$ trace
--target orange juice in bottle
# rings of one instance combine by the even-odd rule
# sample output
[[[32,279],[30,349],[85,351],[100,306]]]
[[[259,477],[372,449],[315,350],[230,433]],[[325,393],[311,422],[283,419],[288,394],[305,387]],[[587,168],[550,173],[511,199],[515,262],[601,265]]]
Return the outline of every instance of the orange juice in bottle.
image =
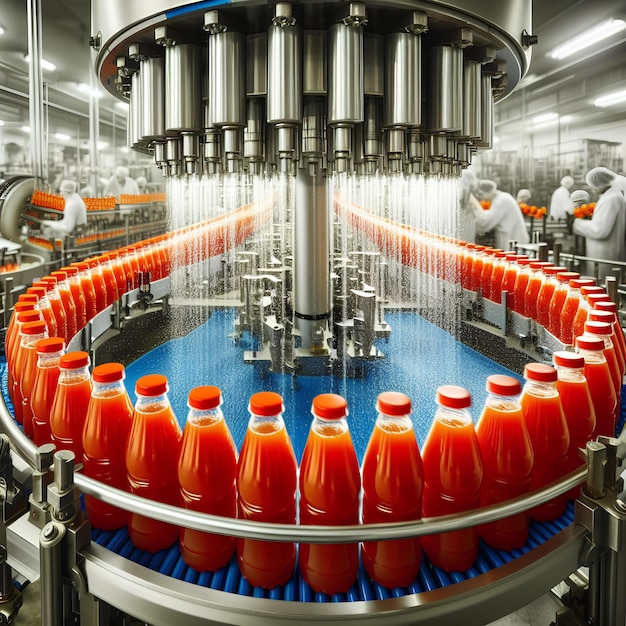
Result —
[[[258,392],[251,397],[249,406],[250,418],[239,458],[237,481],[239,518],[263,522],[296,524],[297,461],[282,416],[284,409],[281,395],[273,392]],[[294,542],[271,542],[240,538],[237,543],[237,551],[240,570],[250,584],[270,589],[286,583],[294,571],[296,559],[296,550]]]

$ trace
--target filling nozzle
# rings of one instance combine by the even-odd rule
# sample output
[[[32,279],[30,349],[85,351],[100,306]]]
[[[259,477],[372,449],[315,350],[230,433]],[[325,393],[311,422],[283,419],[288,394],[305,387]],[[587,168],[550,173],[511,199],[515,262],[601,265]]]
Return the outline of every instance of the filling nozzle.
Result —
[[[181,133],[182,143],[182,153],[185,169],[185,173],[189,175],[197,174],[198,172],[200,148],[199,137],[196,133],[186,132]]]

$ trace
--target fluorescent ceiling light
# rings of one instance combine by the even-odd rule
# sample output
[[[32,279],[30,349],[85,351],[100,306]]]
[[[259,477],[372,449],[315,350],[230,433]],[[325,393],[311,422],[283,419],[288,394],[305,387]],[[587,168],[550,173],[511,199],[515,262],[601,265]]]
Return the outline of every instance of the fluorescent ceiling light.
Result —
[[[0,120],[0,127],[4,125],[4,121],[2,120]]]
[[[63,141],[67,141],[71,139],[72,138],[68,135],[63,133],[55,133],[54,137],[59,140]]]
[[[5,30],[1,25],[0,27],[0,35],[3,35],[5,31]]]
[[[53,71],[56,69],[56,65],[42,58],[41,60],[41,64],[42,68],[49,71]],[[30,62],[30,58],[28,54],[26,54],[24,58],[26,62]]]
[[[557,112],[550,112],[538,115],[532,118],[532,123],[535,125],[547,123],[552,122],[557,120],[559,116]]]
[[[121,101],[117,101],[114,105],[116,108],[126,112],[130,111],[129,110],[129,103]]]
[[[555,48],[549,55],[554,59],[561,60],[570,56],[620,32],[626,28],[626,21],[619,19],[610,19],[587,30],[572,38],[565,43]]]
[[[30,132],[30,127],[26,125],[25,125],[21,127],[21,130],[28,133]]]
[[[598,98],[594,102],[594,106],[602,108],[612,106],[626,101],[626,89],[608,94]]]
[[[79,83],[78,88],[80,91],[89,95],[93,95],[94,97],[99,98],[103,95],[102,94],[97,88],[92,89],[90,86],[85,83]]]

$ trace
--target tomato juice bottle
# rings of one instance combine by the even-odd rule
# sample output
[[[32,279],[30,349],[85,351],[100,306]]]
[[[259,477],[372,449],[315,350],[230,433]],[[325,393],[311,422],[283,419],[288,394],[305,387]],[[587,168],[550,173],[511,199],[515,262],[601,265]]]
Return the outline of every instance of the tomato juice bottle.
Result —
[[[565,467],[565,473],[569,473],[583,466],[584,462],[578,455],[578,448],[585,449],[587,441],[591,440],[595,429],[596,419],[593,403],[587,380],[584,374],[585,361],[582,355],[567,351],[558,351],[553,353],[553,362],[558,375],[557,385],[570,435],[570,443],[567,461]],[[567,494],[570,499],[577,498],[580,492],[580,487],[575,487]]]
[[[180,496],[177,470],[182,432],[169,402],[167,377],[159,374],[151,374],[138,378],[135,390],[137,397],[134,409],[133,419],[125,454],[125,463],[132,494],[167,504],[178,506],[180,502]],[[129,535],[133,544],[141,550],[155,552],[169,547],[177,541],[180,530],[175,526],[166,522],[149,518],[136,513],[130,513]]]
[[[582,355],[585,361],[584,374],[587,380],[596,416],[596,423],[593,438],[603,435],[615,437],[617,395],[611,377],[610,370],[604,352],[604,341],[599,338],[595,338],[583,335],[576,338],[576,352]]]
[[[536,318],[537,323],[547,328],[550,316],[550,303],[556,287],[558,283],[556,276],[559,272],[567,271],[567,268],[553,265],[543,267],[544,278],[541,287],[537,296],[537,314]]]
[[[563,307],[560,314],[559,331],[558,338],[567,345],[572,345],[575,337],[574,332],[574,319],[581,303],[582,297],[580,292],[580,288],[585,285],[592,285],[596,283],[593,279],[579,279],[570,279],[569,286]]]
[[[524,417],[534,452],[534,462],[531,480],[531,491],[538,490],[557,480],[564,475],[568,457],[570,442],[569,431],[556,385],[557,379],[557,372],[552,366],[541,363],[528,363],[524,369],[525,382],[520,400]],[[530,517],[539,521],[551,521],[561,516],[565,510],[566,496],[561,495],[530,510]]]
[[[537,317],[537,299],[543,283],[545,279],[545,275],[543,269],[548,266],[552,266],[552,263],[540,261],[532,261],[530,264],[530,275],[524,295],[523,314],[527,317],[534,319]]]
[[[123,364],[117,363],[106,363],[94,367],[92,374],[92,389],[82,435],[84,472],[86,476],[96,479],[119,490],[130,491],[125,464],[125,452],[133,415],[133,407],[124,384],[125,373]],[[94,527],[106,530],[121,528],[127,524],[129,516],[128,512],[86,494],[85,505],[88,519]]]
[[[92,388],[91,378],[89,370],[90,361],[88,353],[81,351],[73,351],[61,356],[59,362],[59,377],[50,414],[50,427],[53,441],[59,450],[64,449],[73,451],[77,463],[82,462],[82,440],[83,430]]]
[[[259,392],[250,397],[250,418],[239,458],[237,474],[238,510],[240,518],[262,522],[296,524],[297,460],[282,415],[284,410],[282,398],[279,394],[271,392]],[[296,561],[296,548],[294,542],[271,542],[240,538],[237,543],[237,551],[240,570],[250,584],[270,589],[286,583],[293,574]]]
[[[65,272],[68,278],[68,282],[73,301],[75,306],[77,331],[81,330],[86,325],[87,317],[87,310],[86,299],[82,287],[78,268],[74,266],[62,267],[61,270]]]
[[[48,287],[47,296],[55,319],[57,331],[56,332],[56,336],[62,337],[67,343],[68,339],[68,325],[67,316],[57,285],[57,278],[53,276],[42,277],[41,282],[47,283]]]
[[[611,339],[613,333],[613,329],[610,323],[602,321],[586,321],[584,327],[584,334],[593,337],[602,339],[604,343],[604,347],[603,352],[608,364],[612,382],[615,390],[617,403],[616,410],[616,419],[618,417],[622,383],[622,378],[615,348]]]
[[[515,282],[513,288],[513,297],[511,305],[511,309],[518,314],[523,315],[525,299],[525,293],[530,277],[531,270],[530,267],[531,260],[527,258],[525,259],[518,259],[517,263],[519,267],[515,278]]]
[[[589,312],[589,321],[610,323],[612,329],[611,338],[617,359],[620,376],[620,389],[626,370],[626,366],[621,344],[619,340],[619,331],[618,333],[616,314],[610,311],[606,310],[591,309]]]
[[[442,386],[437,391],[438,408],[422,449],[422,456],[424,471],[424,485],[422,499],[422,513],[424,517],[434,517],[462,512],[479,507],[483,470],[479,447],[470,412],[471,398],[468,390],[453,386]],[[465,571],[473,565],[478,553],[478,531],[474,527],[422,537],[422,546],[431,563],[447,571]]]
[[[503,251],[496,251],[491,277],[490,299],[500,304],[502,295],[504,274],[507,266],[506,259],[507,253]]]
[[[557,278],[557,284],[555,288],[553,296],[550,302],[549,311],[549,317],[547,327],[549,332],[554,336],[558,338],[560,334],[561,314],[569,289],[569,280],[577,278],[581,275],[575,272],[558,272],[556,276]]]
[[[98,305],[96,291],[92,280],[89,263],[85,262],[72,263],[78,270],[78,276],[82,293],[83,293],[85,301],[85,312],[86,320],[88,321],[94,318],[98,312]]]
[[[31,398],[31,403],[33,430],[33,442],[38,446],[53,442],[50,427],[50,415],[59,377],[59,361],[64,352],[65,343],[61,337],[40,339],[36,344],[37,358],[37,368]]]
[[[378,396],[377,407],[378,415],[365,452],[362,465],[363,498],[362,507],[362,520],[365,524],[387,522],[412,521],[421,518],[423,479],[423,466],[411,419],[411,401],[405,394],[394,392],[385,392]],[[363,542],[361,552],[363,565],[368,574],[378,583],[389,588],[408,586],[416,577],[421,563],[421,542],[418,537],[396,540]]]
[[[186,508],[200,512],[232,518],[236,518],[236,480],[237,450],[221,409],[222,399],[220,388],[212,386],[200,386],[191,390],[188,395],[188,414],[183,433],[177,471],[182,504]],[[216,571],[228,563],[235,552],[235,537],[205,532],[181,527],[179,537],[180,552],[184,562],[198,571]]]
[[[313,399],[312,409],[313,419],[301,461],[299,481],[300,493],[300,524],[305,525],[353,525],[359,523],[359,502],[361,483],[359,466],[346,418],[348,414],[347,402],[341,396],[334,394],[320,394]],[[299,565],[302,576],[313,590],[331,595],[336,593],[347,592],[356,579],[358,567],[358,543],[336,544],[312,544],[300,543]]]
[[[47,295],[47,285],[44,283],[40,285],[34,285],[27,288],[27,293],[32,293],[38,295],[39,299],[37,304],[37,308],[40,312],[43,319],[46,321],[48,336],[57,336],[57,330],[56,321],[49,301]]]
[[[67,272],[58,270],[51,272],[51,275],[57,279],[57,287],[62,304],[67,320],[67,332],[68,342],[77,332],[77,318],[76,307],[72,295]]]
[[[523,415],[520,403],[521,383],[514,377],[496,374],[488,377],[486,385],[488,396],[476,427],[476,432],[483,465],[483,477],[480,502],[481,506],[487,506],[509,500],[524,495],[530,491],[534,455],[530,438]],[[479,526],[479,533],[488,544],[494,548],[509,551],[520,548],[526,543],[529,529],[529,513],[526,511]]]
[[[626,340],[622,326],[618,315],[618,311],[616,303],[611,301],[602,301],[598,302],[594,302],[593,305],[594,310],[603,311],[608,311],[614,313],[614,328],[617,341],[621,347],[622,354],[624,355],[625,369],[626,371]]]

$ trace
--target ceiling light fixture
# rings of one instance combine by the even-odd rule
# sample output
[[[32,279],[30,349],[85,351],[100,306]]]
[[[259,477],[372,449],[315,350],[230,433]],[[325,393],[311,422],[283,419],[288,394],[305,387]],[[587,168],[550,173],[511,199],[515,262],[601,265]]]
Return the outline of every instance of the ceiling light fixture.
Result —
[[[56,69],[56,65],[42,58],[41,61],[41,67],[46,70],[50,71],[54,71]],[[27,53],[24,57],[24,58],[26,62],[30,63],[30,58],[28,54]]]
[[[68,141],[72,138],[68,135],[63,133],[55,133],[54,137],[59,140],[64,141]]]
[[[555,122],[559,117],[558,113],[554,112],[548,112],[543,114],[538,115],[532,118],[532,123],[535,125],[539,125],[547,123]]]
[[[93,88],[93,89],[88,85],[85,83],[78,83],[78,89],[82,92],[91,95],[96,98],[101,98],[102,94],[97,88]]]
[[[5,30],[1,25],[0,27],[0,35],[3,35],[5,31]]]
[[[26,125],[25,125],[21,127],[21,130],[28,133],[30,132],[30,127]]]
[[[562,60],[572,55],[620,32],[626,28],[626,21],[621,19],[610,19],[587,30],[571,38],[565,43],[555,48],[549,55],[551,57],[557,60]]]
[[[626,101],[626,89],[604,95],[594,100],[594,106],[601,108],[612,106]]]

